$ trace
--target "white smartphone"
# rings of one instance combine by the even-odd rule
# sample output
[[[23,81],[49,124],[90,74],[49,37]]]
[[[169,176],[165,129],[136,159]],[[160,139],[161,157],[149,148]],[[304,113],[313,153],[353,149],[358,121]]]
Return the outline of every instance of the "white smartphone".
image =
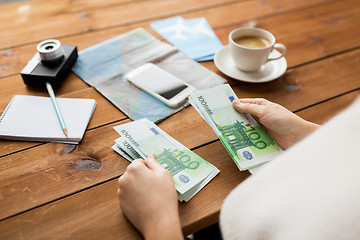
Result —
[[[162,69],[151,63],[146,63],[133,70],[125,75],[125,79],[129,81],[132,84],[150,94],[172,108],[176,108],[177,107],[187,100],[187,98],[191,92],[195,91],[195,88]]]

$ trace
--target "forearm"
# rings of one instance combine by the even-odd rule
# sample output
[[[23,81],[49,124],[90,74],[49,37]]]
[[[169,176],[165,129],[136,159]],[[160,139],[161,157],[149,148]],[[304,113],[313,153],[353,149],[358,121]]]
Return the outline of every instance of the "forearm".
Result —
[[[170,239],[179,240],[184,240],[181,228],[180,220],[178,215],[176,216],[169,217],[165,219],[161,219],[158,221],[152,223],[149,227],[144,233],[144,238],[147,240],[166,240]]]
[[[273,129],[267,129],[268,133],[283,149],[287,149],[291,147],[319,128],[319,125],[314,123],[309,122],[295,115],[294,117],[284,122],[280,122],[273,127]],[[278,131],[279,128],[282,131]]]
[[[303,139],[309,135],[320,127],[320,125],[301,119],[301,123],[299,125],[300,127],[295,128],[297,127],[292,128],[293,132],[292,135],[291,133],[292,138],[290,146],[294,145],[295,144]]]
[[[309,135],[320,127],[320,125],[304,120],[303,121],[303,127],[298,131],[296,136],[295,143],[301,140]]]

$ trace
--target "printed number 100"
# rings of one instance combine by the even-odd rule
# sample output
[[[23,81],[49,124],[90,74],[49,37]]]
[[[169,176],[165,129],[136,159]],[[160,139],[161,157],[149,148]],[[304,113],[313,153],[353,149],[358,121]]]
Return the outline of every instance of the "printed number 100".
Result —
[[[265,149],[267,146],[267,144],[263,141],[259,140],[260,138],[260,134],[249,124],[246,124],[246,126],[248,130],[246,132],[251,141],[253,142],[256,148],[261,149]],[[259,141],[257,141],[258,139]]]
[[[200,164],[199,162],[195,161],[191,161],[191,157],[190,156],[186,154],[182,151],[175,150],[174,152],[178,154],[175,155],[175,158],[179,160],[182,163],[188,168],[193,170],[198,168]]]

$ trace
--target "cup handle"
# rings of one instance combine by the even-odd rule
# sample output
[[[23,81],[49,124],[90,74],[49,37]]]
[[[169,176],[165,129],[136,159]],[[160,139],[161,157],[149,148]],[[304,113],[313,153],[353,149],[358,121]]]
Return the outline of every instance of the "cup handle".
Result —
[[[276,60],[282,58],[284,55],[285,57],[286,52],[286,48],[283,44],[279,43],[275,43],[274,45],[274,49],[279,49],[281,53],[281,55],[275,58],[268,58],[268,61]]]

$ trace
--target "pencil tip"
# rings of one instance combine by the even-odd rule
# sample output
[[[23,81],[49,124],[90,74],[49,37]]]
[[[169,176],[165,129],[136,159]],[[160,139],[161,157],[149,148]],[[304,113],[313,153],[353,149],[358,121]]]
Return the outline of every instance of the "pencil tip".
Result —
[[[63,129],[63,131],[66,137],[67,137],[67,129]]]

